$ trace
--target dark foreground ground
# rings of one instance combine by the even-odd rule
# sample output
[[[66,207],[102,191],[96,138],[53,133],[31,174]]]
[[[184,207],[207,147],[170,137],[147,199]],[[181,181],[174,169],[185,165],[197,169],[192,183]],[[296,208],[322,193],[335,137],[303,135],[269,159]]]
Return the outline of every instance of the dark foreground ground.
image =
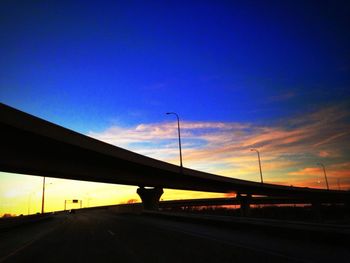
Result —
[[[209,224],[192,221],[185,221],[170,217],[161,217],[149,215],[117,214],[107,210],[78,211],[74,214],[56,214],[49,219],[0,232],[0,262],[168,262],[295,262],[350,262],[350,247],[348,241],[337,240],[334,237],[319,239],[287,232],[283,235],[283,230],[275,231],[263,231],[240,225],[229,227],[219,224]]]

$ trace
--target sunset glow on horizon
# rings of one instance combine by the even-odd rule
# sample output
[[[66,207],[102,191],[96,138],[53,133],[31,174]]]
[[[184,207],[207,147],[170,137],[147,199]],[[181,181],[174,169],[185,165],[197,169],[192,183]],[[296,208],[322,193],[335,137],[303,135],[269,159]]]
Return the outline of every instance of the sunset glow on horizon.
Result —
[[[0,102],[56,124],[104,142],[159,160],[179,165],[179,152],[177,124],[175,117],[164,113],[174,110],[180,117],[183,163],[185,167],[232,178],[260,182],[257,153],[250,150],[254,147],[260,151],[263,179],[267,183],[326,189],[324,173],[319,163],[325,166],[330,189],[350,190],[350,55],[349,6],[342,2],[312,1],[299,2],[291,1],[189,1],[183,4],[176,1],[151,1],[147,3],[140,1],[103,1],[99,4],[93,1],[37,1],[30,3],[23,1],[5,1],[0,4],[0,31],[3,38],[0,44]],[[46,182],[45,211],[63,210],[65,200],[83,200],[83,207],[99,206],[139,201],[135,186],[116,185],[51,178],[48,173]],[[42,177],[0,172],[0,217],[4,214],[33,214],[41,211]],[[220,193],[208,193],[165,189],[162,200],[217,197],[225,197]]]
[[[323,171],[317,162],[321,162],[326,165],[328,181],[331,189],[340,190],[350,190],[350,162],[341,153],[347,151],[348,145],[343,143],[345,138],[349,137],[348,127],[343,125],[343,119],[350,116],[340,107],[333,107],[298,118],[295,118],[281,122],[277,125],[265,126],[241,123],[207,122],[181,122],[184,166],[189,168],[229,177],[253,181],[259,181],[257,156],[249,150],[256,146],[261,153],[264,182],[268,183],[326,189]],[[99,132],[87,132],[88,136],[141,154],[149,157],[179,165],[177,134],[177,122],[162,122],[162,123],[140,124],[135,127],[123,127],[113,126]],[[59,179],[53,178],[47,178],[46,185],[46,211],[63,210],[64,200],[70,200],[77,199],[82,201],[83,207],[88,207],[133,202],[140,202],[135,186],[127,186]],[[41,208],[42,186],[42,177],[20,175],[5,173],[0,173],[0,178],[9,184],[3,184],[0,190],[2,202],[0,209],[0,214],[30,214],[39,212]],[[221,197],[227,196],[220,193],[207,193],[166,189],[162,200]],[[70,204],[67,208],[78,208],[79,205]]]

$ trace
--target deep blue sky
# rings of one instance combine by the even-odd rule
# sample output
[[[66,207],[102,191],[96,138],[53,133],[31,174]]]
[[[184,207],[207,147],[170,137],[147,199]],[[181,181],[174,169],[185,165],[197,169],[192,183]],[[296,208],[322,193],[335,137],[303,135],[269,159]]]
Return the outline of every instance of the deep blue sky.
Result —
[[[81,132],[102,130],[113,124],[130,125],[168,120],[163,112],[176,110],[182,119],[196,121],[271,122],[331,105],[349,103],[350,73],[350,6],[349,1],[65,1],[0,1],[0,101],[4,103]]]

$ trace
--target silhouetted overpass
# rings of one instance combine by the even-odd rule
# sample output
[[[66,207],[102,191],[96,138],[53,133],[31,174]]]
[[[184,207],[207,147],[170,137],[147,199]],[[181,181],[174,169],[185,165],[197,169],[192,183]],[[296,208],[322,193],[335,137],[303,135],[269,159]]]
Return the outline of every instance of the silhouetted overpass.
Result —
[[[225,177],[186,168],[181,172],[179,166],[174,165],[147,157],[97,140],[62,127],[7,106],[0,103],[0,124],[1,134],[0,138],[1,146],[0,171],[8,172],[89,181],[162,188],[228,193],[233,192],[249,195],[286,196],[298,197],[315,200],[340,200],[349,201],[350,191],[327,190],[285,186],[247,181]]]

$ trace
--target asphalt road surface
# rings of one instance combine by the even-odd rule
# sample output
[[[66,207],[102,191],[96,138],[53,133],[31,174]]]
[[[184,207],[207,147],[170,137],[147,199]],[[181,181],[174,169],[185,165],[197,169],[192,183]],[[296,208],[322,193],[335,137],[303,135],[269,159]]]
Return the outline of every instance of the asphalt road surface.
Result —
[[[328,262],[332,261],[343,262],[350,262],[350,252],[349,245],[340,241],[335,242],[313,241],[302,239],[288,238],[288,236],[274,235],[267,233],[238,227],[228,229],[219,225],[209,225],[185,222],[178,222],[174,220],[141,215],[122,215],[103,210],[79,211],[74,214],[58,214],[47,220],[0,233],[0,263],[5,262],[152,262],[221,262]]]

